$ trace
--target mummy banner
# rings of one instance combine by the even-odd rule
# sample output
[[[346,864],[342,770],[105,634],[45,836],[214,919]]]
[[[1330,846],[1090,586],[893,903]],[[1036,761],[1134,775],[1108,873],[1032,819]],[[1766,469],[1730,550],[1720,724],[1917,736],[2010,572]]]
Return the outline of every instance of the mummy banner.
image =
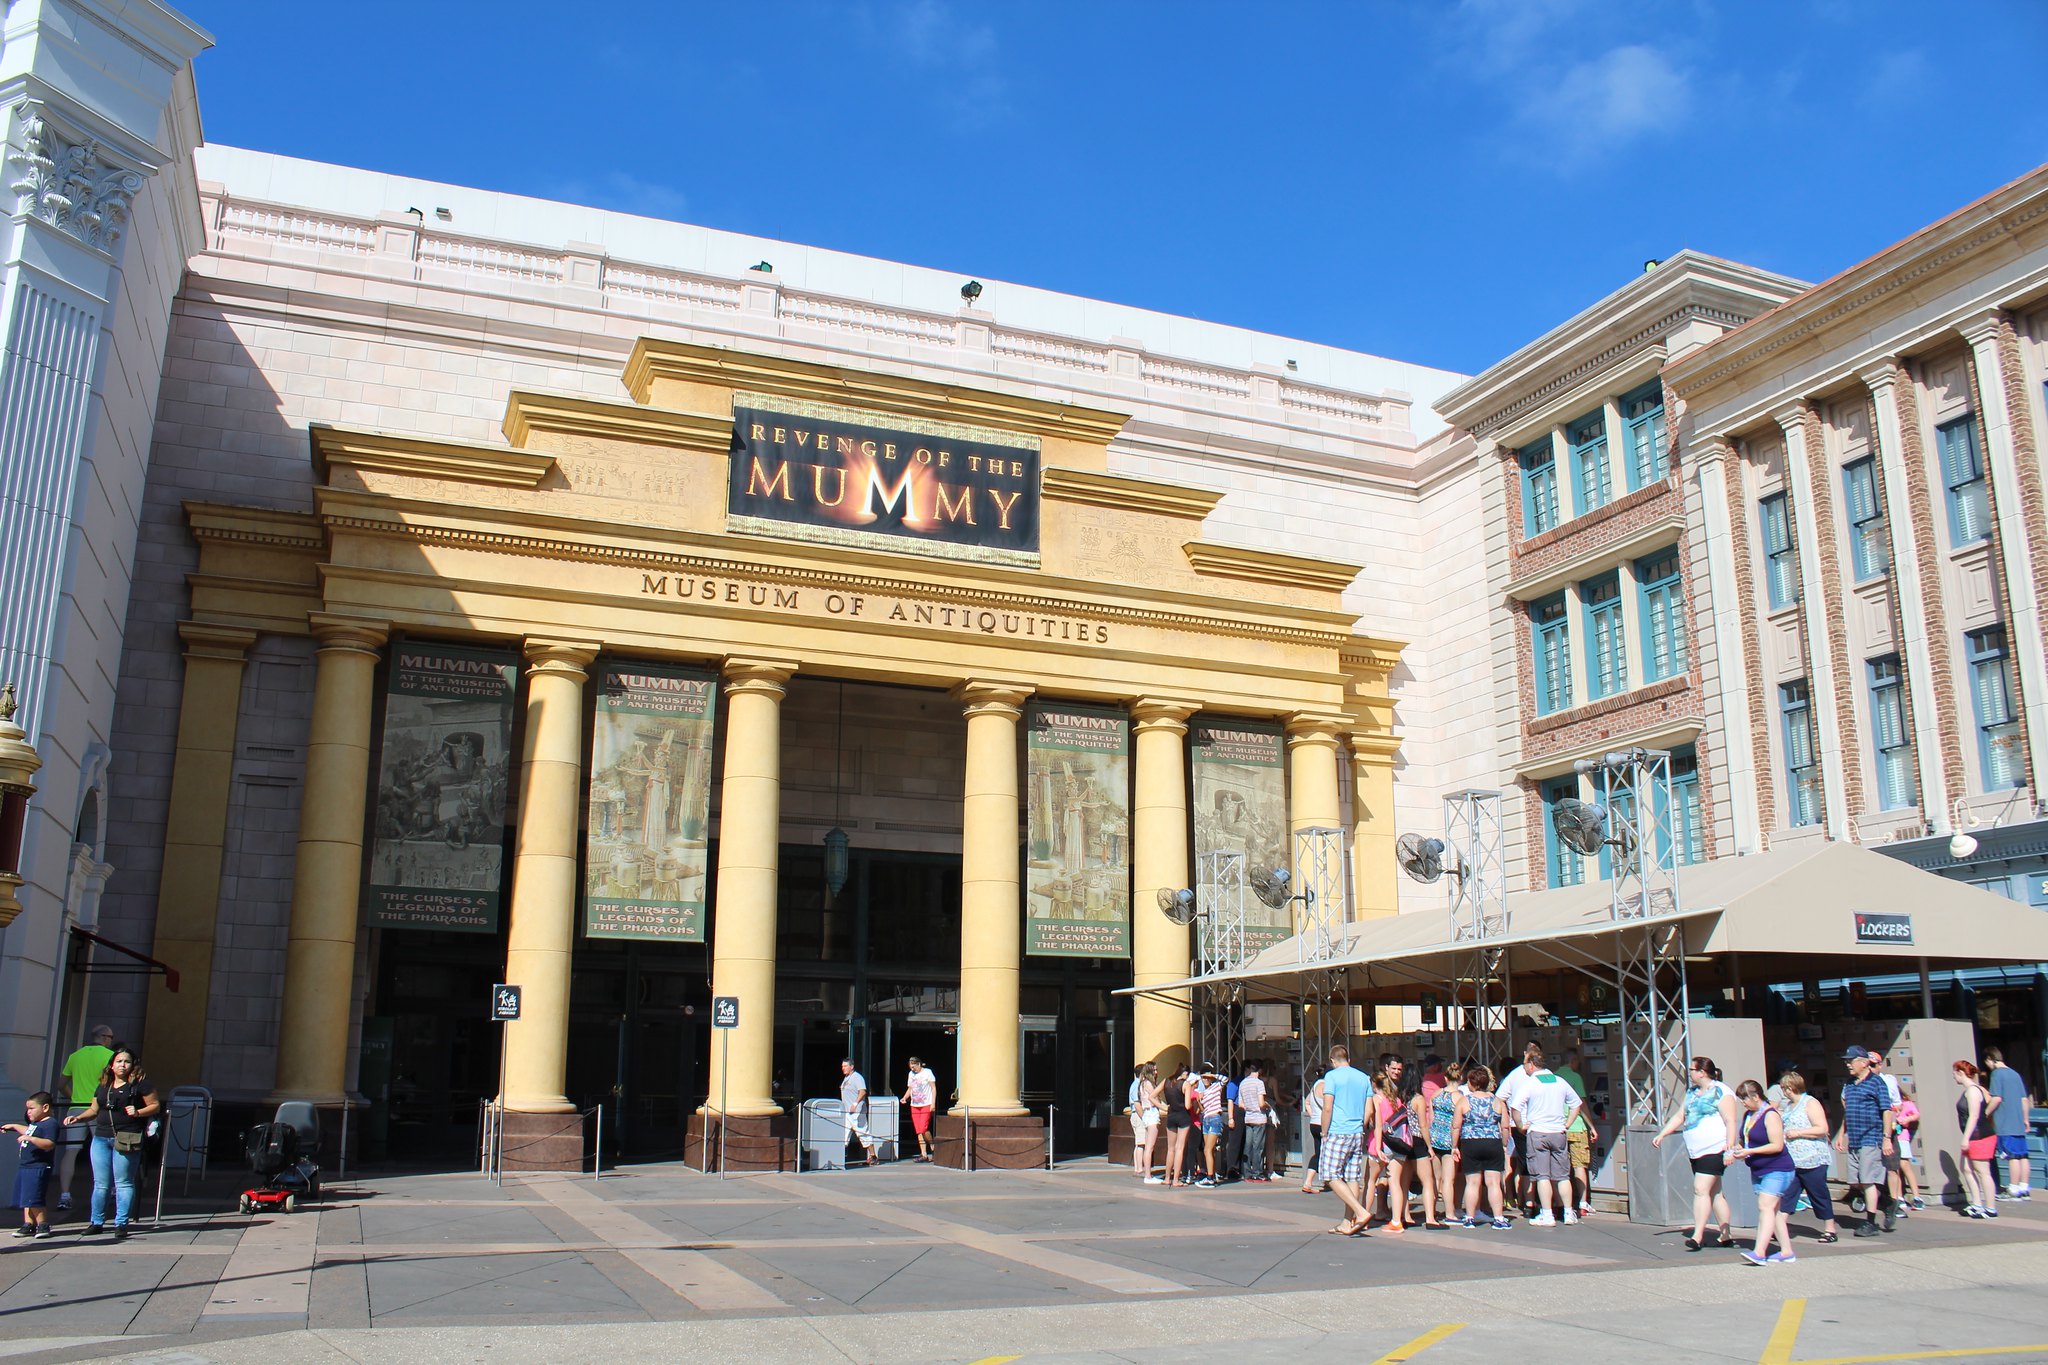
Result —
[[[1124,959],[1130,956],[1130,841],[1128,719],[1123,712],[1047,703],[1030,708],[1027,737],[1029,808],[1026,951],[1034,955]]]
[[[519,661],[513,652],[422,641],[401,641],[394,646],[386,691],[373,820],[368,890],[370,924],[380,927],[495,933],[499,926],[504,883],[513,726]]]
[[[707,837],[717,679],[713,674],[636,664],[606,666],[595,705],[585,862],[584,921],[586,937],[703,942],[709,855]]]
[[[1288,868],[1284,738],[1279,728],[1228,719],[1197,717],[1190,725],[1193,822],[1197,869],[1216,868],[1218,860],[1206,855],[1236,854],[1242,858],[1234,885],[1248,888],[1253,873]],[[1253,953],[1291,936],[1290,906],[1268,907],[1244,889],[1244,951]],[[1204,936],[1197,955],[1205,961],[1213,957],[1207,937],[1215,918],[1205,914],[1196,931]],[[1198,885],[1198,896],[1209,896],[1212,889]]]

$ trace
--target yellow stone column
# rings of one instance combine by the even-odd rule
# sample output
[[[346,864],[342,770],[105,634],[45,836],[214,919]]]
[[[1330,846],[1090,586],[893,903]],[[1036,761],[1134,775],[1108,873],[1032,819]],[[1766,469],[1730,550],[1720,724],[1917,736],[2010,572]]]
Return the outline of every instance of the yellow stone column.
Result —
[[[1394,758],[1399,753],[1400,741],[1392,736],[1352,734],[1350,744],[1353,779],[1352,842],[1354,916],[1360,919],[1382,917],[1398,913],[1398,866],[1395,859],[1396,824],[1394,816]]]
[[[722,1095],[729,1115],[747,1117],[781,1114],[772,1094],[780,812],[780,707],[796,663],[733,658],[725,667],[726,731],[713,937],[712,994],[739,997],[739,1025],[711,1047],[707,1110],[716,1110]]]
[[[1143,698],[1131,709],[1136,733],[1134,800],[1132,816],[1134,892],[1132,941],[1133,983],[1137,988],[1186,978],[1192,962],[1190,926],[1176,924],[1158,908],[1157,891],[1191,887],[1188,838],[1187,779],[1185,740],[1194,703]],[[1167,1000],[1140,994],[1133,997],[1134,1059],[1156,1061],[1164,1074],[1171,1075],[1176,1066],[1189,1062],[1192,1014],[1186,990]]]
[[[1020,984],[1022,909],[1020,870],[1018,728],[1029,687],[971,680],[956,687],[952,695],[964,704],[967,727],[963,827],[958,1106],[976,1117],[1025,1114],[1020,1098]]]
[[[1289,775],[1289,857],[1291,864],[1299,855],[1292,836],[1307,828],[1342,828],[1339,788],[1340,733],[1346,721],[1341,717],[1298,713],[1288,718],[1285,728]],[[1346,895],[1340,862],[1328,887],[1316,888],[1321,895]],[[1309,871],[1306,866],[1293,865],[1296,895],[1305,892]],[[1306,902],[1294,901],[1294,931],[1306,928]],[[1328,917],[1340,923],[1348,917],[1342,907],[1334,907]]]
[[[387,632],[382,625],[317,613],[310,623],[318,645],[312,717],[308,743],[278,1038],[276,1098],[338,1103],[344,1096],[368,784],[376,666]]]
[[[585,679],[599,647],[581,642],[527,640],[527,686],[518,822],[511,886],[510,921],[505,980],[522,988],[521,1018],[505,1025],[505,1108],[518,1113],[568,1113],[574,1109],[565,1092],[571,961],[575,938]]]
[[[158,1073],[198,1082],[201,1078],[225,834],[228,821],[240,695],[248,649],[257,638],[255,631],[188,621],[178,625],[184,644],[184,675],[152,955],[179,972],[181,990],[171,993],[160,976],[150,979],[143,1054]]]

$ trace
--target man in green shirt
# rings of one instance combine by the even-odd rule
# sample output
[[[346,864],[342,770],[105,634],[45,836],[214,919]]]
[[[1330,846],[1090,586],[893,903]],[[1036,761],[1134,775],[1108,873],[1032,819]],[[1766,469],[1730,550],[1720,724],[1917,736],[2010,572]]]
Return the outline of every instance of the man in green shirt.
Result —
[[[87,1043],[70,1054],[63,1064],[58,1092],[69,1100],[69,1113],[89,1104],[102,1077],[112,1059],[114,1037],[112,1027],[102,1023],[91,1030]],[[71,1126],[58,1129],[63,1136],[57,1185],[59,1211],[69,1210],[72,1206],[70,1188],[80,1153],[90,1141],[90,1126]]]
[[[1574,1049],[1566,1052],[1563,1063],[1555,1068],[1553,1074],[1570,1085],[1585,1101],[1567,1130],[1567,1141],[1572,1172],[1569,1198],[1576,1200],[1578,1217],[1590,1216],[1593,1211],[1590,1202],[1590,1175],[1591,1149],[1594,1131],[1586,1115],[1593,1101],[1578,1068],[1580,1053]]]

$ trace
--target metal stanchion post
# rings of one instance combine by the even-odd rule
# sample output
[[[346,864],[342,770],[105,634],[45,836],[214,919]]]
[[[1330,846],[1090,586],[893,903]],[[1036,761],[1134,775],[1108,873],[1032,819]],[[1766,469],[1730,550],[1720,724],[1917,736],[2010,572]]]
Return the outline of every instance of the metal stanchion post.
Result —
[[[593,1179],[594,1183],[601,1178],[603,1147],[603,1121],[604,1107],[601,1101],[595,1108],[596,1114],[596,1135],[593,1158]]]
[[[720,1084],[719,1126],[719,1160],[721,1179],[725,1179],[727,1174],[726,1145],[727,1087],[729,1072],[729,1047],[732,1029],[725,1029],[721,1031],[723,1037]]]
[[[1047,1159],[1049,1172],[1055,1168],[1054,1151],[1054,1130],[1056,1114],[1056,1106],[1048,1104],[1047,1134]]]
[[[352,1103],[345,1095],[342,1104],[342,1119],[337,1180],[346,1182],[347,1177],[348,1141]]]
[[[964,1111],[964,1136],[963,1169],[971,1173],[974,1169],[973,1162],[974,1152],[972,1138],[972,1118],[971,1107],[966,1107]]]

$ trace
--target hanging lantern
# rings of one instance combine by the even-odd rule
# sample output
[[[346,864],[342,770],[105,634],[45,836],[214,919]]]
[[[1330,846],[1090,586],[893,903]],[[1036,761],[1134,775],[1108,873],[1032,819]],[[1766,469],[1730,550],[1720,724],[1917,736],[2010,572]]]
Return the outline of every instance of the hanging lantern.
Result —
[[[26,742],[26,734],[13,720],[17,709],[15,684],[9,683],[0,689],[0,929],[13,921],[23,908],[15,892],[25,883],[20,870],[27,806],[36,789],[32,780],[42,763],[34,748]]]
[[[835,826],[825,834],[823,840],[825,848],[824,869],[825,883],[830,894],[836,898],[848,880],[850,867],[849,836],[844,830]]]

